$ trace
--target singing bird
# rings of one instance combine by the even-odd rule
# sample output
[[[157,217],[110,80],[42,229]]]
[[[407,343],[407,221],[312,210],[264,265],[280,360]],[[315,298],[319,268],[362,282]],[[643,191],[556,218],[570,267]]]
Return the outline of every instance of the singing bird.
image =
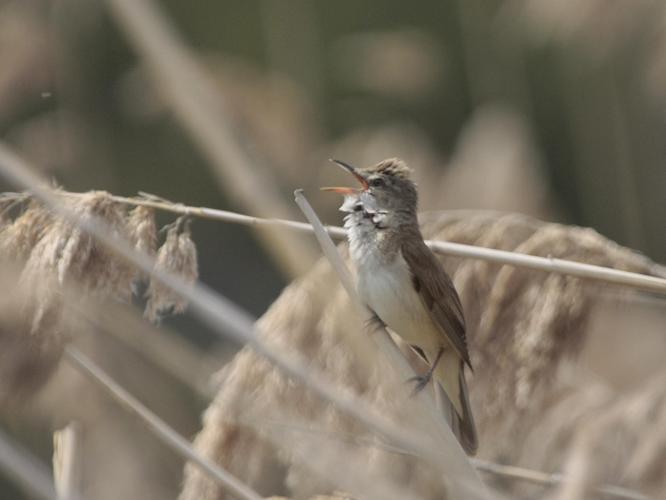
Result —
[[[358,279],[357,287],[359,295],[378,320],[398,335],[424,358],[430,367],[424,376],[416,377],[415,391],[422,390],[433,378],[443,390],[455,410],[452,427],[465,451],[473,455],[478,447],[477,435],[469,401],[464,372],[466,365],[472,369],[466,341],[465,324],[461,302],[452,282],[436,257],[425,243],[417,221],[417,187],[411,179],[411,169],[400,159],[387,159],[371,167],[359,169],[338,160],[332,160],[353,175],[361,184],[359,189],[340,187],[322,189],[345,194],[345,201],[340,210],[349,213],[344,217],[351,257],[356,268]]]

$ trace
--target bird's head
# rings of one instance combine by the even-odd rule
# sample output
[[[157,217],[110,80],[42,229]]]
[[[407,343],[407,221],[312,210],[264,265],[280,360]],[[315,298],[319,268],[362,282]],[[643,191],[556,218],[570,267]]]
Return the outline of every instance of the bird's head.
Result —
[[[335,187],[321,189],[347,195],[357,195],[362,200],[369,196],[372,200],[373,209],[393,215],[404,215],[415,216],[417,207],[417,192],[415,183],[410,178],[412,171],[402,160],[394,158],[384,160],[373,166],[359,169],[338,160],[331,160],[353,175],[362,184],[360,188]]]

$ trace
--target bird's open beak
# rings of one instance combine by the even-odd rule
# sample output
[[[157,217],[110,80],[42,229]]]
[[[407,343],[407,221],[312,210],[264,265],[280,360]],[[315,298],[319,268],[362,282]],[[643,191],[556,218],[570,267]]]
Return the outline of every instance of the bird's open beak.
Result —
[[[338,165],[350,173],[361,183],[362,189],[357,188],[343,187],[325,187],[319,188],[323,191],[329,191],[334,192],[345,195],[356,194],[363,190],[364,191],[368,189],[369,185],[367,181],[355,168],[348,164],[339,160],[331,159],[330,161]]]

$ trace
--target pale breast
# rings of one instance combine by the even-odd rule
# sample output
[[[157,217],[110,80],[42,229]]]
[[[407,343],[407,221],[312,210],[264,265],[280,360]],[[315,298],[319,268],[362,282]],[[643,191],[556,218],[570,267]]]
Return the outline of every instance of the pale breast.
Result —
[[[373,251],[364,255],[363,263],[359,266],[358,273],[359,277],[358,288],[359,294],[364,301],[379,317],[389,328],[399,335],[407,342],[429,350],[442,342],[441,334],[433,322],[413,286],[408,266],[399,252],[391,262],[383,262],[379,259],[373,257]]]

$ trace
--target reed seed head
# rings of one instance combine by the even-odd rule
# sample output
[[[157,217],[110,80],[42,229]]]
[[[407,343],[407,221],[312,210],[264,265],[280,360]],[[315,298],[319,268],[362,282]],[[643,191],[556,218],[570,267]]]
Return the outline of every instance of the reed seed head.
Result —
[[[160,248],[157,254],[155,269],[171,273],[177,275],[188,284],[193,284],[198,277],[198,264],[196,247],[191,238],[189,223],[185,218],[181,217],[168,228],[167,235],[164,243]],[[187,301],[153,276],[147,293],[148,299],[145,311],[145,315],[150,321],[157,322],[166,312],[181,313],[187,308]]]

